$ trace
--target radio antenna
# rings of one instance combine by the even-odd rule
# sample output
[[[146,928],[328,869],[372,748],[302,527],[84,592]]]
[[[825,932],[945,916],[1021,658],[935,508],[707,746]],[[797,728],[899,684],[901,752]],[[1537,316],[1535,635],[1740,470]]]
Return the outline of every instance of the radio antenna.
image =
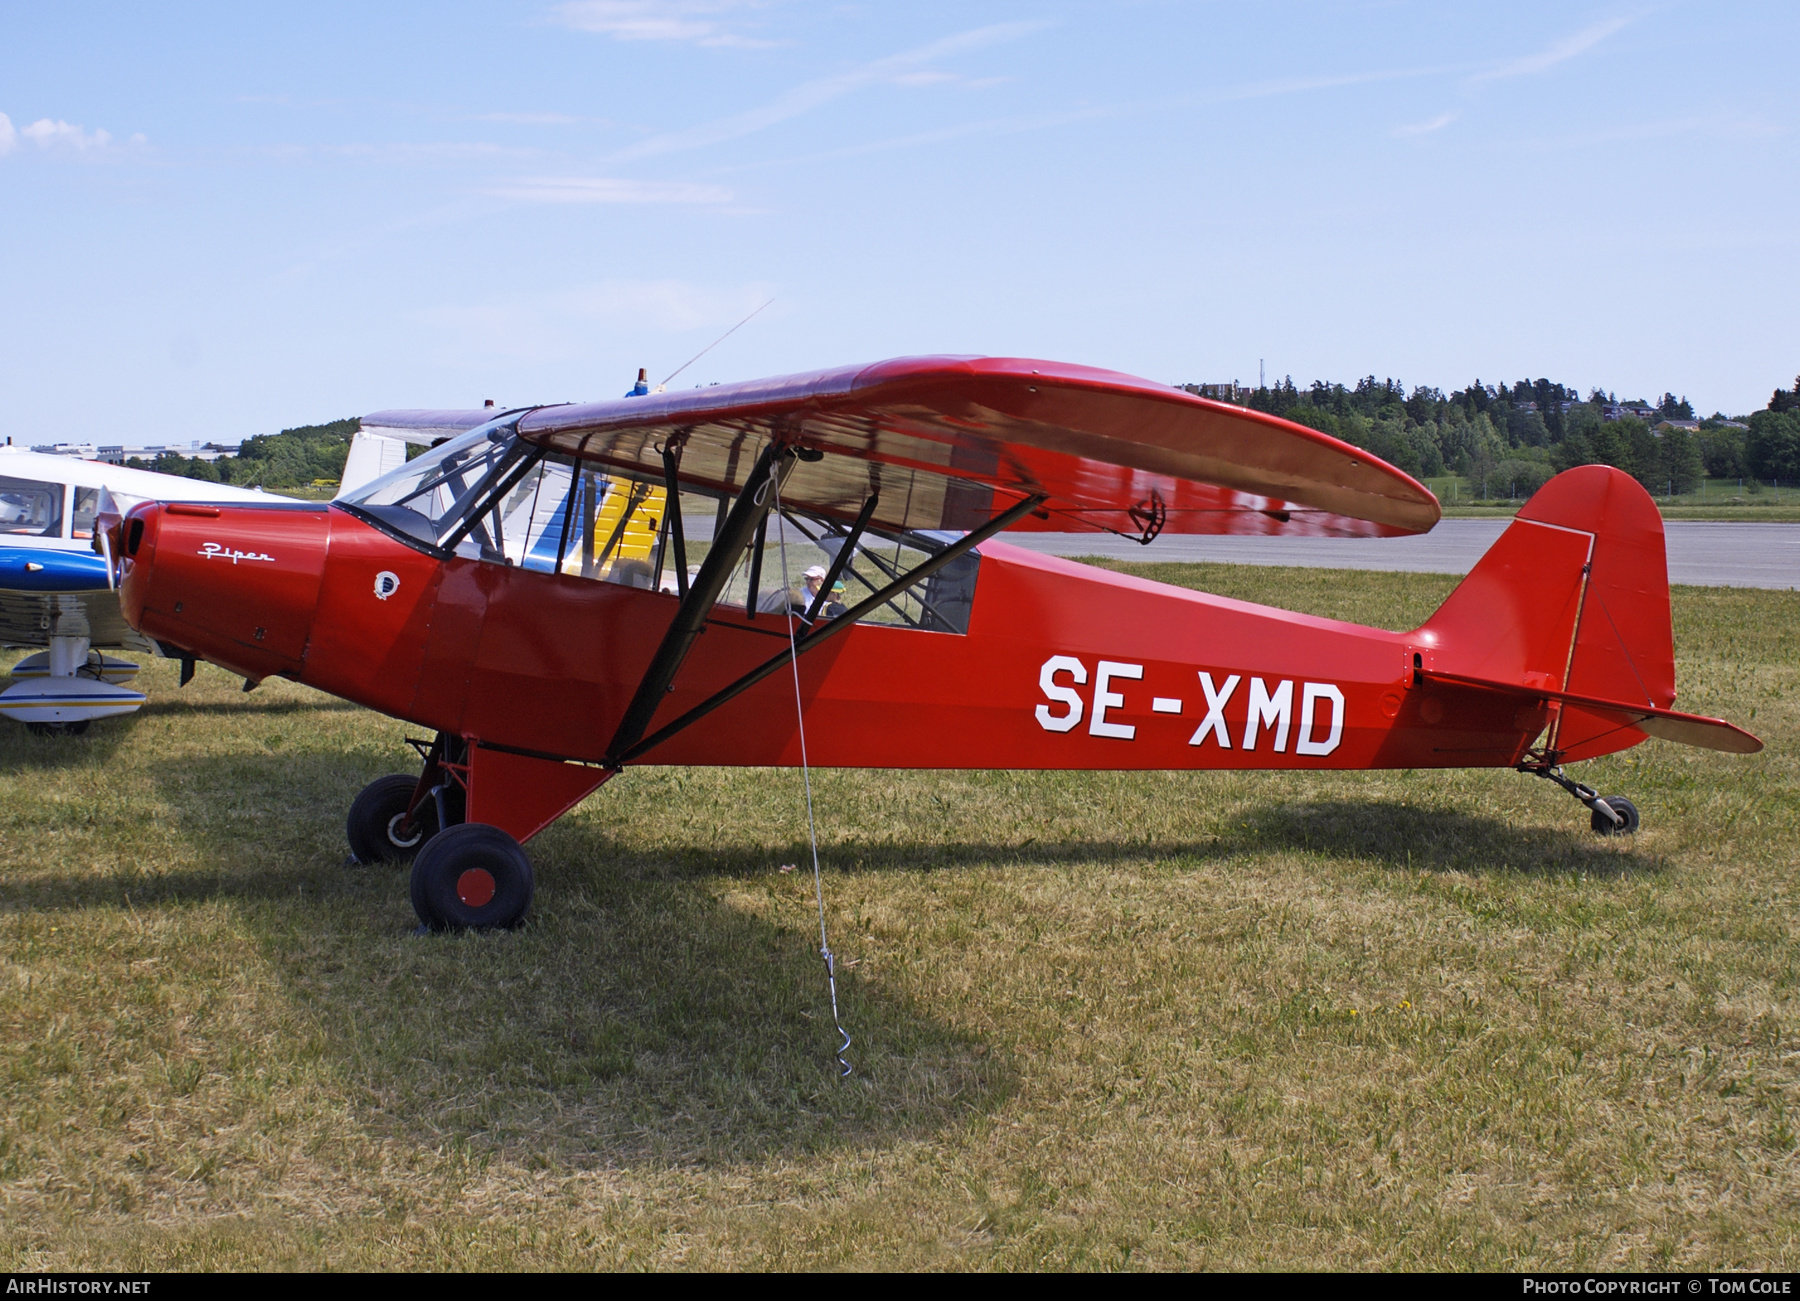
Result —
[[[659,386],[659,390],[666,387],[669,382],[736,331],[775,301],[772,297],[733,326],[668,376]]]

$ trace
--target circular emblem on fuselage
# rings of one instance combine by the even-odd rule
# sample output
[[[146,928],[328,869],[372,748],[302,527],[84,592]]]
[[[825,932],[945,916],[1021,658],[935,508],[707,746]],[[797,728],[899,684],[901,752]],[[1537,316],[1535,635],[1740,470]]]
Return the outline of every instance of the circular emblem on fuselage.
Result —
[[[382,571],[375,576],[374,587],[374,593],[378,599],[385,601],[397,591],[400,585],[400,581],[397,575],[391,571]]]

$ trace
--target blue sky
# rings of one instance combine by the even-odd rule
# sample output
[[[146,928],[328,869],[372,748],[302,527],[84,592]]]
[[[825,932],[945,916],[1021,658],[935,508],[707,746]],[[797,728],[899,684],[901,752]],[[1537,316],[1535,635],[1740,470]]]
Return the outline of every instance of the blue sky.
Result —
[[[745,0],[494,0],[490,3],[139,6],[0,2],[0,431],[19,441],[221,439],[386,407],[578,400],[619,394],[643,364],[657,381],[762,302],[773,305],[675,381],[684,386],[927,351],[1027,355],[1106,366],[1170,382],[1277,377],[1349,379],[1371,372],[1441,386],[1538,376],[1650,398],[1671,387],[1707,411],[1758,408],[1800,368],[1799,6],[1791,4],[1035,3],[864,5]]]

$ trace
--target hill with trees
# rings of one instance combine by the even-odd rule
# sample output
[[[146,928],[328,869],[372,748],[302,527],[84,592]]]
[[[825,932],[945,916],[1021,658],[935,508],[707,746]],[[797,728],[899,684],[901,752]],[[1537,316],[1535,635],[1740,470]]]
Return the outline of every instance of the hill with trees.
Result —
[[[346,418],[326,423],[289,428],[272,435],[259,435],[243,440],[234,456],[222,456],[213,462],[166,452],[149,461],[133,457],[127,465],[202,480],[278,490],[305,488],[320,480],[335,483],[341,479],[350,444],[360,425],[358,418]]]

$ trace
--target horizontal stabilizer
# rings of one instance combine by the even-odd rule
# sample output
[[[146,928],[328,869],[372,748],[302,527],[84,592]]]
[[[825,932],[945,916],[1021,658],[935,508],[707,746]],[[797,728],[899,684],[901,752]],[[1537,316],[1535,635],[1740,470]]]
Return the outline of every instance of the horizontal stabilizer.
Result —
[[[1737,754],[1753,754],[1763,749],[1763,743],[1751,734],[1723,720],[1654,707],[1445,672],[1426,670],[1419,675],[1426,680],[1446,682],[1509,694],[1526,700],[1561,703],[1614,722],[1621,728],[1632,728],[1646,735],[1686,745]]]

